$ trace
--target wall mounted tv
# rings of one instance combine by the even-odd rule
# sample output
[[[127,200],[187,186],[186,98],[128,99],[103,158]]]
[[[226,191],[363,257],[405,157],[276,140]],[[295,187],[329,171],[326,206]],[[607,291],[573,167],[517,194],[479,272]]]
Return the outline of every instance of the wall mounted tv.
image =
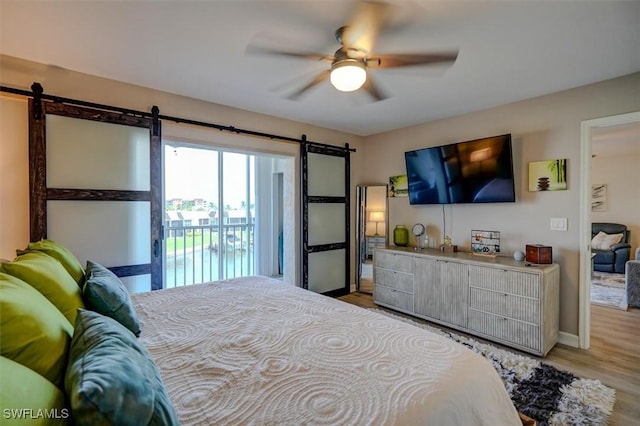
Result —
[[[410,205],[427,204],[476,203],[515,202],[515,197],[511,140],[511,134],[507,134],[406,152],[405,157]]]

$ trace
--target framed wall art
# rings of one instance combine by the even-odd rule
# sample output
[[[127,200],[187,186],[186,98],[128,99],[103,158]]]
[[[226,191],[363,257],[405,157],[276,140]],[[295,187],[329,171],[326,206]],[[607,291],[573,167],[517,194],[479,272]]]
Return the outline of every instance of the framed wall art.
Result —
[[[398,197],[408,197],[408,180],[406,175],[399,175],[397,176],[391,176],[389,179],[389,198]]]
[[[533,192],[538,191],[550,191],[567,190],[566,169],[567,159],[555,159],[529,163],[529,171],[528,190]]]
[[[591,210],[594,212],[601,212],[607,210],[607,184],[592,184],[592,195]]]

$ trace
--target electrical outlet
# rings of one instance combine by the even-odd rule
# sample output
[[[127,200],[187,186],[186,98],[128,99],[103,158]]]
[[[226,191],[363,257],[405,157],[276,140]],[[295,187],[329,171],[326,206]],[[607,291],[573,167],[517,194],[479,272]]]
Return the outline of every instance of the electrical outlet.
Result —
[[[550,221],[550,229],[553,231],[567,231],[567,218],[551,218]]]

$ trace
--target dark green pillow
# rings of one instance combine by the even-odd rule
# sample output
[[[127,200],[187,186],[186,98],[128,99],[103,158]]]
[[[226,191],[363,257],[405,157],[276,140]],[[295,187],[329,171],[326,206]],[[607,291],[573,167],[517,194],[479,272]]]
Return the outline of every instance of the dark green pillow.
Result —
[[[177,417],[155,364],[147,351],[129,331],[117,321],[96,312],[79,309],[71,345],[69,361],[65,379],[65,389],[71,406],[72,416],[76,424],[156,425],[178,425]]]
[[[137,336],[139,336],[141,331],[137,314],[132,304],[130,296],[126,287],[115,274],[105,267],[97,263],[87,260],[85,284],[83,290],[83,297],[86,307],[116,320],[127,328]]]

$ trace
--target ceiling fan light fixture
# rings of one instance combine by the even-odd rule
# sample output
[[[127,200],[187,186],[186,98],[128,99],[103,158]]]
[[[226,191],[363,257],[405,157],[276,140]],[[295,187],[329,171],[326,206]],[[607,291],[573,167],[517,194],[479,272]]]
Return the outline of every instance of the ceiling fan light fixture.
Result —
[[[365,64],[361,61],[356,59],[344,59],[335,62],[331,67],[330,80],[332,84],[338,91],[349,92],[357,90],[362,87],[366,80],[367,75],[366,74]]]

